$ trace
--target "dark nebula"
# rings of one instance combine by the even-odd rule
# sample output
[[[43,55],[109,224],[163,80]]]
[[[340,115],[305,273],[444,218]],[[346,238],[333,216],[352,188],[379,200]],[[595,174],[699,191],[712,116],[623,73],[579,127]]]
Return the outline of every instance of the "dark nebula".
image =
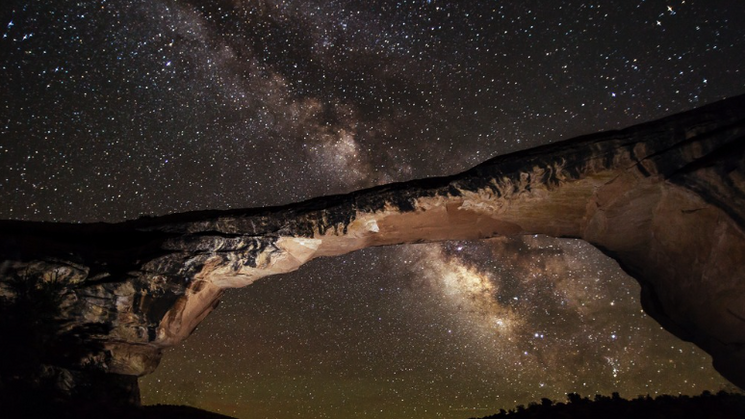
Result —
[[[197,209],[252,207],[285,203],[389,182],[458,172],[494,156],[587,133],[620,128],[745,93],[745,8],[736,0],[637,0],[610,4],[594,1],[316,1],[298,0],[168,1],[4,1],[0,14],[0,218],[57,221],[114,221]],[[618,392],[623,396],[712,392],[731,386],[712,369],[707,354],[670,336],[640,310],[638,285],[598,251],[583,242],[530,237],[370,249],[334,259],[315,260],[297,272],[227,293],[222,304],[185,344],[167,353],[159,370],[141,380],[144,403],[187,404],[242,418],[318,417],[455,418],[482,416],[546,397],[559,400],[571,391],[584,395]]]

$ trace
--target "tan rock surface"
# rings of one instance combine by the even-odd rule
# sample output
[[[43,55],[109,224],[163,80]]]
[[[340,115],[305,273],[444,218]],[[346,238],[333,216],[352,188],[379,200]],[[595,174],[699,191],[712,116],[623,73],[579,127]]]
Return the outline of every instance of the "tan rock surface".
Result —
[[[18,294],[13,284],[28,278],[54,278],[62,296],[58,317],[66,321],[53,342],[68,342],[72,331],[87,350],[57,362],[59,368],[140,376],[154,371],[163,349],[179,343],[214,309],[225,289],[246,286],[263,277],[289,272],[317,257],[331,257],[368,247],[427,241],[478,239],[502,235],[537,234],[584,239],[617,260],[642,286],[644,308],[668,330],[711,353],[717,370],[740,387],[745,385],[745,97],[738,97],[679,115],[619,131],[592,135],[495,158],[459,175],[387,185],[340,196],[323,197],[283,207],[187,213],[114,224],[73,225],[11,221],[0,223],[1,298],[9,305]]]

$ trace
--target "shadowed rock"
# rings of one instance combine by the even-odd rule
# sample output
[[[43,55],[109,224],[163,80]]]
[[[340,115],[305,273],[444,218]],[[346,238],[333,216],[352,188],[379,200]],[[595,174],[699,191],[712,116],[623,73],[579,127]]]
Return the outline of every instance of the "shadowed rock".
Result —
[[[339,255],[368,247],[428,241],[476,239],[505,235],[535,234],[584,239],[612,257],[641,284],[643,308],[664,327],[681,338],[695,343],[713,356],[714,366],[733,383],[745,388],[745,99],[745,95],[632,128],[587,136],[497,157],[461,174],[393,184],[279,207],[184,213],[112,224],[76,224],[0,221],[0,300],[9,313],[28,298],[28,293],[43,290],[54,300],[55,313],[46,313],[46,327],[32,332],[44,335],[35,361],[46,367],[23,377],[16,371],[3,376],[4,385],[31,375],[50,380],[68,396],[81,394],[85,377],[116,376],[131,391],[131,376],[147,375],[157,367],[163,349],[180,343],[214,309],[225,289],[247,286],[258,279],[295,270],[312,258]],[[129,402],[137,402],[136,389],[127,393]]]

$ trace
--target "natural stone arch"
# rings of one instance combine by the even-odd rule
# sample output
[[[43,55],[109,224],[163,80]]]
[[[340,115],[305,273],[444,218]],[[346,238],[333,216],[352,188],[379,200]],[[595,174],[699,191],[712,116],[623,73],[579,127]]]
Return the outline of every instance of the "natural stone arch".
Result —
[[[584,239],[613,258],[642,285],[642,302],[646,311],[676,336],[693,342],[711,354],[716,368],[737,386],[745,386],[745,116],[745,97],[739,97],[675,116],[623,130],[592,135],[498,157],[458,175],[391,184],[337,196],[323,197],[281,207],[185,213],[113,224],[56,224],[7,221],[0,224],[2,297],[11,302],[15,292],[7,278],[53,278],[62,285],[59,317],[66,321],[51,342],[69,342],[72,335],[86,342],[84,354],[59,360],[56,365],[84,381],[87,374],[105,372],[112,377],[137,377],[155,370],[163,349],[183,341],[215,306],[225,289],[250,285],[257,279],[294,270],[313,258],[339,255],[368,247],[417,242],[487,238],[502,235],[538,234]]]

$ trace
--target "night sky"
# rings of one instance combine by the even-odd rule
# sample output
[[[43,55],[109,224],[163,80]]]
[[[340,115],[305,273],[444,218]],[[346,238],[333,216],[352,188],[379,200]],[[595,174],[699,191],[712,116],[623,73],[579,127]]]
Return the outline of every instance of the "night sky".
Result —
[[[200,209],[252,207],[279,204],[396,181],[456,173],[494,156],[588,133],[623,128],[745,92],[745,3],[736,0],[528,1],[318,1],[314,0],[200,1],[2,1],[0,14],[0,218],[57,221],[114,221]],[[187,404],[243,418],[286,418],[290,417],[459,418],[482,416],[546,397],[563,400],[566,393],[691,394],[731,387],[710,367],[710,358],[696,347],[673,338],[640,310],[638,285],[600,252],[581,241],[529,237],[368,249],[342,257],[315,260],[293,274],[263,279],[247,288],[232,291],[185,344],[169,351],[156,373],[141,380],[144,403]]]

